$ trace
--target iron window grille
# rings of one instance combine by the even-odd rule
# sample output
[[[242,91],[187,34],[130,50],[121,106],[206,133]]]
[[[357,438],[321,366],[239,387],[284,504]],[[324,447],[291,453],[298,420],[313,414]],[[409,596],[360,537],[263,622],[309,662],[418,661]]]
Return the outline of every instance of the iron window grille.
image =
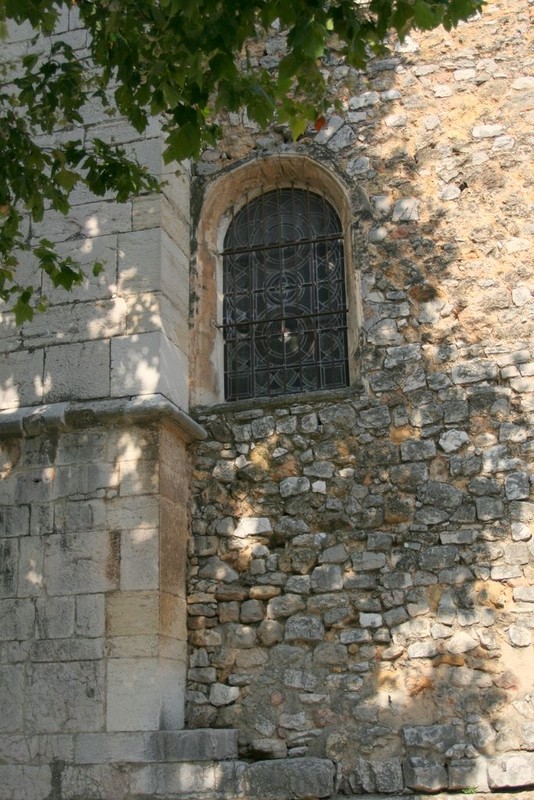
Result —
[[[223,255],[223,320],[226,400],[233,400],[346,387],[349,380],[347,352],[347,307],[344,268],[343,234],[340,219],[333,207],[324,197],[311,191],[294,188],[279,188],[264,193],[246,204],[234,217],[225,236]]]

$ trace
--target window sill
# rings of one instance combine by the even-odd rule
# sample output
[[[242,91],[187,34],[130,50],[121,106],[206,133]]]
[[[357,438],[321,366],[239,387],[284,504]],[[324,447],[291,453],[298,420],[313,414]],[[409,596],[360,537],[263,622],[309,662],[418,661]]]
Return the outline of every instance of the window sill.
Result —
[[[364,386],[361,381],[350,386],[338,389],[330,389],[308,392],[283,395],[258,397],[220,403],[210,406],[198,406],[191,410],[195,416],[208,414],[235,413],[255,409],[270,410],[297,405],[312,405],[328,401],[335,402],[350,398],[364,391]]]

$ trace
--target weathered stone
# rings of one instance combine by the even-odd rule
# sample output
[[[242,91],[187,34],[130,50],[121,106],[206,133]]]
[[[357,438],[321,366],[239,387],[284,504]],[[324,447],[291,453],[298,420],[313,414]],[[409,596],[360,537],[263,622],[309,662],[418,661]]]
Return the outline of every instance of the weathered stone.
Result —
[[[423,483],[427,481],[428,477],[428,468],[426,464],[422,463],[410,463],[393,467],[391,471],[391,480],[400,487],[406,490],[410,490],[414,491]]]
[[[292,616],[287,619],[284,638],[287,641],[303,640],[304,641],[321,641],[324,637],[324,628],[322,622],[318,617],[301,615],[302,616]]]
[[[403,769],[404,779],[407,786],[415,791],[428,792],[435,792],[448,788],[448,777],[445,767],[439,763],[418,756],[414,756],[407,759],[403,762]]]
[[[498,372],[498,368],[493,362],[473,361],[453,366],[451,375],[452,379],[455,384],[468,384],[486,380],[490,380],[496,377]]]
[[[369,642],[372,638],[370,633],[366,630],[345,630],[341,632],[340,636],[340,640],[342,644],[359,644]]]
[[[458,733],[453,725],[432,725],[428,726],[419,726],[415,727],[407,726],[403,727],[402,731],[405,742],[408,747],[415,747],[432,750],[438,753],[444,753],[457,742],[458,737]]]
[[[269,519],[264,517],[243,517],[236,526],[231,535],[241,538],[245,538],[252,535],[265,535],[272,532],[271,524]]]
[[[447,648],[449,652],[456,654],[468,652],[474,649],[478,644],[478,639],[475,638],[464,632],[460,632],[453,635],[447,642]]]
[[[211,685],[209,699],[211,704],[217,707],[229,705],[234,702],[239,697],[240,691],[238,687],[232,687],[217,683]]]
[[[199,572],[199,577],[209,578],[221,581],[225,583],[232,583],[238,579],[238,574],[227,564],[217,557],[214,556],[207,559],[203,567]]]
[[[254,647],[256,636],[254,628],[246,625],[235,624],[229,623],[226,628],[226,642],[228,647],[245,648]]]
[[[508,638],[511,644],[516,647],[530,647],[532,643],[532,635],[529,629],[526,628],[519,625],[512,625],[507,632]]]
[[[352,791],[372,793],[376,792],[389,794],[402,791],[404,784],[400,759],[389,759],[372,761],[364,759],[358,758],[354,772],[350,774],[349,780]]]
[[[513,589],[513,599],[521,602],[534,603],[534,587],[526,586],[522,586]]]
[[[527,473],[521,472],[508,474],[505,479],[505,489],[507,500],[517,500],[528,499],[530,492],[530,488],[529,479]]]
[[[407,650],[407,654],[409,659],[422,658],[433,658],[437,653],[437,648],[434,642],[430,641],[424,642],[416,642],[410,645]]]
[[[257,622],[263,620],[265,615],[265,608],[263,603],[255,599],[251,599],[241,604],[240,617],[240,621],[244,623]]]
[[[469,437],[465,431],[459,430],[449,430],[440,436],[439,443],[442,449],[447,453],[454,452],[458,450],[469,441]]]
[[[485,125],[479,125],[475,126],[472,130],[472,134],[474,138],[493,138],[501,135],[504,131],[503,126],[496,124],[487,124]]]
[[[353,566],[356,571],[367,571],[378,570],[385,566],[386,562],[386,556],[382,553],[374,553],[361,553],[353,555],[352,560]]]
[[[463,496],[461,491],[449,484],[435,481],[428,481],[421,489],[418,493],[418,497],[421,501],[439,509],[455,509],[460,505]]]
[[[297,758],[287,761],[272,761],[258,762],[249,766],[245,774],[245,785],[248,796],[255,798],[271,798],[271,800],[285,800],[289,797],[299,800],[310,800],[314,798],[328,797],[332,794],[334,781],[334,766],[332,762],[325,759],[305,758]]]
[[[103,664],[98,661],[74,662],[68,663],[46,663],[33,665],[31,683],[28,689],[29,704],[25,707],[25,725],[30,726],[37,733],[84,730],[89,731],[101,730],[104,722],[103,692],[104,686]]]
[[[419,201],[414,198],[405,198],[396,202],[393,210],[392,219],[393,222],[408,221],[415,221],[419,219]]]
[[[332,564],[326,564],[315,568],[311,574],[311,586],[312,590],[319,592],[340,591],[343,587],[343,574],[341,569],[338,565]]]
[[[49,765],[36,766],[32,765],[6,764],[8,765],[0,765],[0,783],[6,796],[12,800],[45,800],[49,797],[52,790],[52,773]]]
[[[481,497],[476,499],[475,504],[476,502],[477,518],[484,521],[502,518],[504,511],[504,507],[502,502],[499,498]]]
[[[304,477],[289,477],[281,481],[280,486],[280,493],[282,497],[289,497],[306,493],[310,490],[310,482],[308,478]]]
[[[267,616],[274,619],[292,616],[305,608],[305,603],[300,595],[285,594],[271,599],[267,606]]]
[[[265,620],[258,626],[258,637],[264,646],[269,647],[283,640],[283,626],[278,622],[274,620]]]
[[[359,416],[359,419],[362,425],[366,428],[380,428],[389,425],[391,421],[389,410],[387,407],[381,406],[366,411],[362,411]]]
[[[431,440],[422,440],[420,441],[410,441],[402,442],[400,447],[401,451],[401,456],[403,461],[417,461],[434,457],[436,453],[436,448],[435,443]]]
[[[437,569],[442,570],[450,567],[459,560],[459,555],[458,548],[452,545],[444,545],[427,548],[421,552],[420,562],[421,568],[425,570],[433,570]]]
[[[531,786],[534,782],[534,754],[528,753],[520,754],[516,754],[504,755],[499,758],[489,759],[487,763],[488,779],[490,790],[511,788],[525,786]]]
[[[451,761],[448,768],[449,772],[449,790],[459,790],[470,791],[474,790],[484,793],[489,792],[486,764],[485,759],[473,759],[469,759],[455,760]]]

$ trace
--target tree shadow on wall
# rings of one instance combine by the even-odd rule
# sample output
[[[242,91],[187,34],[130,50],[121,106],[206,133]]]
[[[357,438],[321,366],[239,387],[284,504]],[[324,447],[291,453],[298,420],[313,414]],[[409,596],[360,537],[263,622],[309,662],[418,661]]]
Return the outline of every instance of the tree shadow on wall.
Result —
[[[418,114],[408,123],[359,84],[346,116],[310,148],[369,194],[374,212],[362,274],[363,327],[362,374],[368,388],[315,396],[262,400],[198,413],[210,436],[194,455],[190,593],[190,725],[238,727],[242,756],[254,759],[317,755],[336,761],[342,793],[493,789],[532,784],[534,779],[532,682],[529,666],[532,644],[532,509],[529,465],[532,444],[529,334],[516,284],[530,273],[524,258],[502,259],[517,246],[505,229],[515,207],[504,177],[522,184],[520,156],[515,164],[504,140],[498,148],[471,135],[481,110],[472,91],[451,91],[450,100],[440,99],[440,114]],[[455,66],[452,49],[445,71],[424,63],[417,81],[405,71],[415,65],[410,56],[396,73],[381,65],[378,90],[411,111],[426,108],[435,92],[426,75],[436,73],[441,94]],[[356,116],[371,107],[375,128],[358,127]],[[439,58],[431,42],[424,55],[429,60]],[[482,58],[486,44],[476,41],[472,46]],[[311,144],[305,140],[294,149],[299,152]]]
[[[493,445],[496,430],[520,429],[525,420],[509,414],[480,432],[473,414],[503,401],[498,387],[482,384],[467,390],[469,411],[462,422],[416,424],[426,404],[420,390],[411,396],[382,398],[380,406],[362,397],[281,408],[243,411],[207,423],[211,441],[200,445],[202,466],[216,477],[200,481],[193,519],[193,549],[204,548],[193,560],[191,591],[204,594],[204,604],[191,606],[193,658],[189,724],[239,727],[243,756],[257,758],[312,755],[329,757],[339,764],[342,792],[487,788],[488,775],[493,786],[508,786],[498,756],[531,748],[530,736],[532,713],[528,667],[531,637],[527,610],[529,563],[526,526],[520,519],[528,505],[513,499],[516,485],[524,483],[522,444]],[[236,446],[244,456],[232,473],[229,457]],[[217,671],[216,683],[207,687],[202,672],[211,667]],[[402,368],[396,375],[405,382],[411,369]],[[413,418],[400,425],[400,414]]]

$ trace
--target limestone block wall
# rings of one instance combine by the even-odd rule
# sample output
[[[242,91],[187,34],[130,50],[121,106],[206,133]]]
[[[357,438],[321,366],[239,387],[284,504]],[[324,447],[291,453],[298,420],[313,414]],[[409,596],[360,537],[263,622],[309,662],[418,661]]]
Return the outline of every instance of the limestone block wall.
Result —
[[[20,279],[35,282],[49,299],[48,311],[18,329],[12,314],[3,308],[0,323],[0,796],[14,800],[86,797],[130,797],[130,777],[117,761],[146,761],[174,750],[159,734],[183,728],[186,651],[185,575],[186,565],[188,470],[186,443],[203,432],[185,413],[188,403],[189,205],[189,166],[162,166],[159,123],[154,119],[143,136],[119,119],[109,118],[96,103],[85,109],[84,124],[39,140],[44,145],[69,138],[90,142],[95,137],[121,145],[165,182],[160,194],[117,203],[77,188],[67,217],[46,211],[44,221],[27,232],[34,241],[45,234],[63,254],[78,258],[90,274],[93,262],[103,262],[103,272],[69,293],[52,287],[29,259],[21,264]],[[33,30],[13,27],[1,55],[14,61],[34,48],[47,48],[47,39],[32,43]],[[62,15],[56,33],[85,56],[86,37],[74,10]]]
[[[137,762],[157,747],[157,732],[183,728],[185,666],[187,645],[184,586],[186,561],[188,472],[183,435],[174,424],[157,422],[121,424],[109,417],[106,425],[88,424],[80,409],[67,415],[62,426],[2,439],[0,576],[0,782],[3,797],[16,798],[74,797],[94,786],[114,797],[113,782],[120,778],[111,753],[121,747]]]
[[[319,132],[310,130],[296,145],[284,141],[282,130],[259,134],[248,120],[231,116],[220,148],[208,151],[198,165],[194,192],[208,196],[210,184],[244,163],[264,174],[260,158],[278,154],[313,157],[342,181],[349,193],[364,192],[372,214],[354,217],[356,252],[347,269],[360,271],[362,308],[360,382],[344,391],[198,408],[197,415],[209,438],[194,448],[191,562],[188,597],[190,641],[188,725],[238,727],[241,755],[255,760],[319,756],[335,762],[342,793],[490,789],[534,784],[533,627],[533,402],[532,132],[534,90],[531,6],[520,0],[488,7],[484,15],[449,34],[439,31],[409,38],[387,58],[372,61],[365,75],[332,60],[329,69],[332,91],[342,102]],[[255,53],[267,63],[284,49],[276,36]]]
[[[110,118],[97,102],[84,110],[84,124],[38,139],[38,144],[52,146],[56,140],[77,139],[87,144],[96,138],[119,145],[165,182],[161,194],[135,197],[121,204],[108,197],[94,197],[83,186],[75,190],[67,217],[51,210],[28,234],[35,242],[43,235],[56,244],[60,253],[77,258],[91,276],[91,265],[97,260],[105,266],[99,277],[90,277],[71,293],[52,287],[47,278],[36,275],[35,264],[28,258],[19,274],[40,286],[49,303],[48,311],[18,329],[12,314],[2,312],[0,378],[0,409],[77,399],[114,398],[161,394],[186,410],[188,401],[188,351],[187,318],[189,297],[189,173],[187,164],[162,166],[160,128],[155,118],[143,135],[120,119]],[[9,29],[9,44],[3,45],[3,58],[13,61],[34,49],[47,48],[47,38],[32,44],[33,30],[22,26]],[[68,42],[82,58],[86,52],[86,32],[80,27],[76,10],[63,14],[55,34]]]

